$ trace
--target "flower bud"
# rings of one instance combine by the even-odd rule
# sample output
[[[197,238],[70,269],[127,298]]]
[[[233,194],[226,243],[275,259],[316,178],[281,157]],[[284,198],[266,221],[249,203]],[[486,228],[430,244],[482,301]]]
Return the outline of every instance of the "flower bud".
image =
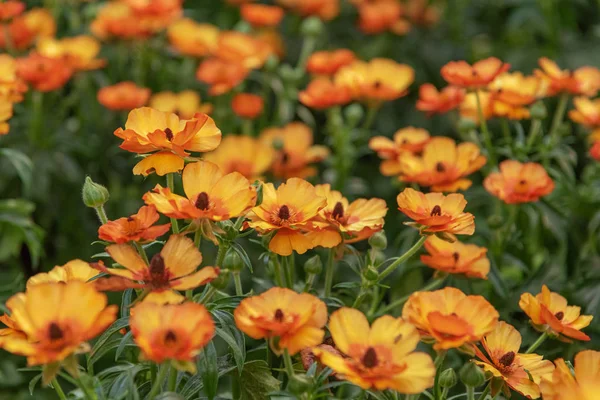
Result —
[[[102,206],[108,201],[109,197],[109,193],[107,189],[103,186],[92,181],[92,179],[87,175],[82,190],[82,197],[84,204],[88,207],[93,208],[97,208]]]
[[[289,384],[289,390],[293,393],[299,395],[306,392],[310,389],[313,384],[313,380],[309,377],[304,374],[296,374],[291,377]]]
[[[471,362],[468,362],[461,368],[459,373],[461,381],[468,387],[477,387],[482,385],[485,381],[485,375],[483,371],[478,366]]]
[[[241,271],[244,267],[244,263],[238,252],[232,249],[229,249],[226,254],[224,258],[222,267],[228,270],[233,271]]]
[[[350,126],[356,126],[361,119],[362,119],[364,115],[364,111],[362,106],[358,103],[354,103],[346,107],[344,111],[345,116]]]
[[[279,65],[279,60],[277,56],[273,55],[271,55],[266,61],[264,65],[265,69],[266,70],[270,72],[274,72],[277,68]]]
[[[369,245],[373,248],[379,250],[383,250],[387,248],[387,238],[385,233],[386,232],[382,230],[378,232],[377,232],[371,236],[368,240]]]
[[[318,255],[314,255],[314,256],[308,259],[304,264],[304,269],[307,274],[314,274],[316,275],[321,273],[323,268],[323,265],[321,259]]]
[[[230,275],[229,271],[225,270],[221,270],[218,276],[208,284],[212,285],[211,286],[219,290],[225,289],[228,285],[229,283]]]
[[[439,379],[439,383],[442,388],[449,388],[447,389],[454,387],[457,383],[458,381],[457,376],[453,368],[448,368],[441,373]]]
[[[464,134],[468,133],[477,128],[477,127],[476,123],[472,120],[467,118],[463,118],[459,120],[458,125],[458,131]]]
[[[320,36],[323,31],[324,25],[322,21],[317,17],[313,16],[305,19],[302,23],[300,28],[302,36],[309,36],[316,37]]]
[[[503,225],[505,221],[504,220],[500,215],[492,215],[487,218],[487,222],[490,228],[494,229],[499,228]]]
[[[376,267],[369,265],[363,274],[365,278],[369,281],[374,282],[378,280],[379,278],[379,272]]]
[[[547,110],[543,102],[539,101],[532,105],[530,109],[530,114],[532,119],[543,120],[543,119],[547,118]]]

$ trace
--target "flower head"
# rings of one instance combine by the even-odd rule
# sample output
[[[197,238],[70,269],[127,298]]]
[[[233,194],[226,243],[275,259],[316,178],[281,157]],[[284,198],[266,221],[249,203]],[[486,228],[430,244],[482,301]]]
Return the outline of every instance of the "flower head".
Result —
[[[576,97],[573,101],[575,109],[569,111],[569,117],[576,123],[581,124],[589,128],[600,128],[600,99],[594,99],[594,100],[584,97]]]
[[[361,31],[367,34],[375,34],[384,32],[388,30],[393,30],[395,24],[399,23],[402,13],[402,4],[394,0],[377,0],[373,1],[358,1],[357,7],[359,15],[358,26]]]
[[[169,26],[167,32],[167,36],[171,45],[181,54],[197,57],[202,57],[213,53],[217,47],[217,43],[220,31],[216,26],[210,24],[198,23],[191,19],[187,18],[183,18],[178,20]]]
[[[213,151],[206,154],[204,159],[218,165],[225,175],[232,172],[238,172],[250,180],[258,179],[270,168],[275,156],[275,151],[272,146],[256,138],[248,136],[227,135],[223,139],[218,148]]]
[[[326,146],[313,145],[313,134],[311,129],[305,124],[298,122],[292,122],[280,128],[268,128],[261,133],[260,139],[263,143],[276,149],[275,161],[272,165],[272,171],[274,176],[280,178],[289,178],[293,177],[306,178],[315,175],[317,171],[311,164],[324,160],[330,152]]]
[[[513,73],[505,73],[497,77],[489,86],[490,93],[493,99],[493,112],[495,116],[506,117],[512,119],[518,119],[529,118],[530,114],[528,106],[544,96],[547,89],[547,85],[545,81],[536,76],[525,76],[518,71]]]
[[[151,93],[150,89],[138,86],[133,82],[129,81],[125,81],[119,83],[101,88],[98,92],[97,97],[99,102],[105,107],[114,111],[124,110],[126,111],[141,107],[147,103]]]
[[[215,56],[226,63],[233,63],[241,65],[248,70],[260,68],[264,64],[271,53],[270,48],[265,42],[248,34],[236,31],[226,31],[219,34],[217,45],[215,52]]]
[[[5,102],[11,104],[21,102],[23,99],[23,95],[27,90],[27,86],[23,80],[18,75],[17,66],[17,62],[14,58],[7,54],[0,54],[0,97],[3,103]],[[12,107],[10,109],[12,112]]]
[[[523,311],[527,314],[536,328],[550,333],[559,336],[562,340],[567,341],[571,338],[576,340],[589,341],[591,337],[580,331],[589,325],[594,316],[580,315],[581,308],[577,306],[568,306],[565,298],[557,293],[551,292],[546,285],[542,285],[542,292],[534,296],[529,293],[523,293],[520,298],[519,305]]]
[[[212,338],[215,332],[215,325],[209,313],[203,305],[191,302],[180,304],[158,304],[144,301],[132,309],[130,324],[134,340],[141,350],[143,358],[157,363],[161,363],[167,360],[173,360],[183,362],[192,362],[201,350]]]
[[[419,89],[419,100],[417,101],[416,108],[421,111],[425,112],[430,116],[436,114],[443,114],[458,107],[462,102],[465,96],[465,89],[457,86],[448,86],[439,91],[431,84],[422,84]]]
[[[435,368],[431,357],[425,353],[415,352],[419,339],[419,334],[414,326],[400,318],[385,316],[379,318],[370,326],[366,317],[358,310],[344,307],[334,312],[330,317],[329,328],[336,347],[343,355],[330,352],[318,347],[313,349],[315,356],[325,365],[333,369],[337,376],[347,380],[365,389],[373,388],[379,390],[392,389],[401,393],[420,393],[434,384]]]
[[[201,62],[196,72],[196,78],[200,81],[210,85],[209,94],[215,96],[228,92],[246,79],[250,71],[241,64],[224,61],[218,58],[208,58]]]
[[[14,0],[8,0],[0,4],[0,21],[4,22],[9,20],[21,14],[25,9],[25,5],[23,2]]]
[[[328,21],[336,17],[339,13],[339,4],[340,0],[276,0],[278,3],[303,17],[316,16],[323,20]]]
[[[242,18],[253,26],[256,27],[272,27],[278,25],[284,17],[284,11],[281,7],[259,4],[243,4],[240,9],[240,13]]]
[[[548,58],[541,57],[538,62],[541,69],[535,70],[535,74],[547,82],[548,88],[548,95],[552,96],[558,93],[569,93],[574,95],[595,96],[600,88],[600,70],[594,67],[581,67],[573,71],[560,69],[556,63]]]
[[[272,232],[276,232],[269,242],[269,249],[280,255],[290,255],[294,251],[301,254],[314,247],[312,240],[304,234],[306,230],[310,230],[312,221],[319,211],[326,206],[326,198],[318,195],[315,187],[308,182],[298,178],[290,178],[276,189],[272,183],[263,184],[263,202],[258,206],[254,207],[248,215],[250,221],[246,222],[247,226],[255,229],[263,235]]]
[[[541,393],[544,400],[596,400],[600,387],[600,351],[585,350],[580,352],[575,356],[574,363],[574,375],[572,374],[571,369],[562,358],[555,361],[556,367],[551,377],[543,379],[540,385]]]
[[[318,51],[313,53],[308,59],[306,67],[307,71],[312,74],[332,76],[341,68],[352,63],[356,58],[355,54],[351,50],[345,49],[336,49],[338,50],[324,51]]]
[[[47,92],[55,90],[64,86],[71,77],[73,73],[72,68],[67,65],[60,59],[46,57],[37,53],[33,52],[26,57],[17,60],[17,72],[19,77],[29,84],[36,90],[42,92]]]
[[[502,379],[509,387],[530,399],[536,399],[540,397],[540,391],[538,386],[543,377],[547,377],[552,374],[554,367],[551,361],[543,360],[543,356],[535,354],[527,354],[519,353],[521,342],[521,335],[514,327],[500,320],[492,332],[486,335],[481,342],[486,353],[482,352],[474,345],[475,353],[480,360],[476,363],[496,378]]]
[[[148,107],[141,107],[130,112],[124,129],[119,128],[113,133],[124,140],[120,147],[125,150],[142,154],[159,151],[145,158],[134,167],[134,174],[147,175],[154,171],[159,175],[183,170],[184,162],[183,158],[187,156],[192,152],[205,152],[213,150],[219,145],[221,138],[221,132],[216,126],[212,118],[205,114],[196,114],[192,119],[182,120],[175,114],[162,112]]]
[[[475,228],[473,215],[463,211],[467,203],[463,195],[454,193],[446,196],[440,193],[430,193],[424,194],[411,188],[407,188],[397,196],[397,201],[400,211],[412,219],[419,225],[422,232],[430,233],[443,232],[455,234],[461,234],[472,235]]]
[[[462,118],[471,120],[477,124],[481,123],[480,118],[477,96],[479,96],[479,100],[481,107],[481,112],[484,120],[488,120],[494,116],[494,100],[492,94],[486,90],[479,90],[476,92],[471,92],[467,93],[459,107],[459,113]]]
[[[423,149],[430,139],[430,135],[428,131],[421,128],[408,127],[399,130],[395,133],[392,140],[383,136],[376,136],[371,138],[369,142],[369,147],[377,153],[379,157],[384,160],[380,166],[381,173],[386,176],[394,176],[400,174],[402,170],[402,165],[401,161],[404,154],[408,154],[412,153],[416,154],[421,153]]]
[[[471,244],[464,244],[456,240],[452,243],[434,236],[430,236],[425,242],[424,246],[429,254],[421,255],[421,262],[430,267],[442,272],[453,274],[463,274],[468,277],[472,277],[486,279],[490,269],[490,262],[486,255],[488,249]]]
[[[159,215],[154,207],[142,206],[136,214],[105,223],[98,230],[99,239],[120,244],[132,241],[152,241],[168,232],[170,228],[170,224],[154,225],[159,219]]]
[[[86,342],[101,333],[115,320],[118,307],[115,305],[107,306],[107,296],[99,292],[92,286],[80,281],[72,281],[64,283],[55,282],[38,284],[30,286],[26,293],[20,293],[13,296],[7,301],[7,307],[11,312],[11,318],[14,322],[24,333],[26,337],[12,335],[4,339],[0,343],[4,349],[12,353],[26,356],[29,365],[36,365],[60,362],[72,354],[86,349]]]
[[[435,340],[434,349],[447,349],[460,347],[465,344],[481,340],[484,336],[493,331],[500,316],[493,306],[482,296],[467,295],[455,288],[447,287],[440,290],[429,292],[414,292],[405,304],[402,313],[403,318],[416,326],[424,338]]]
[[[495,57],[491,57],[477,62],[471,65],[464,61],[452,61],[443,66],[441,70],[441,75],[449,84],[466,88],[478,88],[485,87],[497,78],[501,74],[505,72],[510,68],[510,64],[504,63]]]
[[[161,213],[171,218],[186,219],[208,219],[214,221],[220,221],[238,217],[254,206],[256,198],[256,191],[242,174],[235,172],[224,174],[217,165],[207,161],[199,161],[186,165],[182,175],[183,187],[186,197],[175,194],[168,189],[157,185],[152,192],[146,193],[143,198],[146,203],[155,207]]]
[[[473,143],[468,142],[457,145],[453,139],[444,137],[435,137],[430,139],[424,147],[422,155],[406,154],[400,159],[401,171],[399,179],[406,182],[415,182],[422,186],[431,187],[432,191],[454,192],[458,190],[465,190],[471,186],[472,182],[465,178],[486,164],[486,157],[480,154],[479,147]]]
[[[192,119],[196,113],[207,114],[211,114],[213,107],[211,103],[202,103],[200,95],[196,92],[192,90],[185,90],[178,93],[176,93],[169,91],[165,91],[153,94],[150,100],[149,105],[150,107],[166,113],[172,113],[176,114],[183,119]]]
[[[553,181],[548,175],[542,165],[535,163],[521,163],[515,160],[506,160],[500,163],[500,172],[496,172],[492,173],[484,180],[483,184],[487,191],[509,204],[529,202],[537,201],[541,197],[548,195],[553,191],[555,185]]]
[[[75,259],[61,266],[56,266],[48,272],[38,273],[27,280],[26,287],[28,289],[33,286],[41,283],[58,282],[66,283],[72,281],[78,281],[86,283],[91,279],[99,275],[99,271],[93,267],[88,263],[78,259]]]
[[[108,268],[101,264],[97,266],[102,271],[113,276],[98,279],[96,284],[99,289],[118,291],[128,288],[145,288],[149,291],[162,291],[171,289],[180,290],[192,289],[210,282],[218,276],[219,267],[204,267],[196,272],[196,268],[202,263],[202,255],[190,238],[178,235],[172,235],[167,241],[161,251],[153,256],[148,265],[133,247],[128,244],[118,244],[110,245],[106,249],[113,260],[125,268]]]
[[[257,95],[249,93],[240,93],[236,94],[232,100],[231,106],[235,114],[242,118],[253,119],[257,118],[263,111],[264,103],[263,98]]]
[[[97,37],[101,39],[109,39],[113,37],[124,39],[144,39],[150,36],[155,32],[162,30],[172,22],[169,16],[165,15],[168,18],[162,18],[159,16],[142,15],[136,14],[132,8],[126,2],[110,2],[99,10],[90,26],[91,32]]]
[[[9,45],[18,50],[24,50],[34,43],[38,39],[46,37],[53,37],[56,32],[56,23],[53,16],[47,9],[41,8],[34,8],[22,14],[16,16],[7,24],[5,24],[4,34],[0,36],[0,48],[6,49]],[[2,5],[6,5],[5,1]]]
[[[73,37],[60,39],[50,38],[41,38],[37,43],[37,50],[39,54],[47,57],[60,59],[73,69],[77,71],[98,69],[105,65],[107,61],[96,58],[100,50],[100,44],[94,37],[83,35]]]
[[[244,299],[234,311],[234,317],[236,325],[242,332],[254,339],[269,339],[272,350],[278,353],[284,350],[288,351],[290,355],[294,355],[303,349],[315,346],[322,342],[324,335],[323,328],[327,321],[327,309],[325,303],[313,295],[306,293],[299,294],[287,288],[274,287],[259,295]],[[275,337],[279,340],[274,342]]]
[[[302,103],[308,107],[316,109],[324,109],[336,106],[344,105],[350,102],[352,98],[352,93],[348,87],[336,85],[331,79],[324,77],[319,77],[312,80],[307,87],[307,88],[299,93],[298,98]]]
[[[595,141],[589,151],[590,156],[597,161],[600,161],[600,141]]]

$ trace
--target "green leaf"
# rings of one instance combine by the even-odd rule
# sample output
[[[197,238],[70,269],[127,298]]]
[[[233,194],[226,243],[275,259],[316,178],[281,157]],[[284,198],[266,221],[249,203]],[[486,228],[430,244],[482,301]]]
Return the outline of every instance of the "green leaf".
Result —
[[[273,377],[270,369],[267,363],[263,360],[255,360],[249,362],[244,365],[240,378],[240,399],[245,400],[263,400],[269,398],[268,394],[280,389],[280,381]]]
[[[129,317],[124,317],[115,321],[96,341],[93,346],[88,359],[88,368],[104,354],[108,351],[105,348],[108,341],[111,340],[111,344],[115,344],[113,348],[117,348],[121,341],[121,338],[116,338],[116,345],[111,337],[120,330],[124,328],[129,326]],[[103,353],[99,356],[98,353]]]
[[[130,313],[129,312],[129,308],[131,304],[133,293],[133,288],[128,288],[130,289],[126,289],[123,293],[121,304],[121,317],[128,317]]]
[[[33,163],[30,158],[23,153],[13,149],[5,148],[0,150],[0,155],[4,156],[11,162],[23,184],[23,191],[25,197],[30,197],[32,186],[33,167],[34,167]]]
[[[41,379],[42,378],[42,374],[37,374],[39,375],[34,376],[29,383],[28,388],[29,386],[29,392],[31,396],[33,396],[35,388],[38,383]]]
[[[252,264],[248,255],[244,249],[240,244],[235,242],[231,242],[231,246],[234,251],[239,255],[243,262],[245,266],[249,269],[252,274],[253,272]]]
[[[197,362],[197,367],[202,379],[204,391],[209,400],[213,400],[217,393],[219,377],[217,363],[217,351],[212,340],[203,350]]]
[[[116,350],[115,357],[115,361],[119,361],[118,360],[125,348],[126,347],[136,347],[136,345],[133,340],[132,335],[132,331],[128,331],[122,338]]]
[[[216,320],[219,327],[216,328],[216,335],[225,341],[231,349],[237,366],[240,373],[241,373],[245,360],[245,336],[235,327],[235,323],[231,314],[217,310],[212,312],[213,315]]]

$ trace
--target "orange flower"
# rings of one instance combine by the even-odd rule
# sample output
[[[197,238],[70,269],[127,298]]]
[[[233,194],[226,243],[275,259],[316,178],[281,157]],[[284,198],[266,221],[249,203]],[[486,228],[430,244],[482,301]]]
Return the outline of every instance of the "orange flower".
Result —
[[[239,64],[248,69],[256,69],[261,67],[270,55],[270,48],[262,41],[251,36],[251,35],[236,31],[226,31],[219,34],[215,56],[225,62]]]
[[[3,104],[6,103],[10,104],[10,109],[12,113],[12,103],[17,103],[23,101],[23,95],[27,90],[27,86],[18,75],[17,70],[17,61],[8,54],[0,54],[0,96]]]
[[[329,184],[315,186],[316,194],[327,199],[327,205],[319,211],[318,222],[314,223],[315,227],[322,228],[321,222],[325,223],[324,229],[317,229],[309,234],[315,245],[332,248],[344,240],[345,243],[354,243],[368,238],[383,228],[387,207],[385,201],[377,198],[367,199],[357,199],[351,203],[338,191],[332,190]]]
[[[421,128],[408,127],[399,130],[394,134],[393,141],[386,137],[382,136],[376,136],[370,139],[369,143],[369,147],[373,150],[377,152],[378,156],[384,160],[380,166],[381,173],[386,176],[394,176],[400,174],[402,170],[401,160],[404,154],[411,153],[417,154],[421,152],[430,139],[429,132]]]
[[[108,246],[106,250],[115,262],[119,264],[125,268],[107,268],[101,262],[97,266],[101,271],[113,276],[98,278],[96,285],[101,290],[121,291],[127,288],[145,288],[149,291],[163,291],[171,289],[180,290],[192,289],[208,283],[217,277],[219,273],[219,267],[204,267],[196,272],[196,268],[202,263],[202,255],[191,239],[180,235],[171,235],[161,251],[153,256],[148,265],[133,247],[128,244],[116,244]]]
[[[412,0],[407,3],[405,9],[405,13],[408,19],[414,24],[421,25],[426,27],[430,26],[434,24],[439,21],[440,15],[440,10],[436,6],[436,4],[430,3],[426,0]]]
[[[600,370],[598,367],[600,364],[600,351],[585,350],[580,352],[575,356],[574,363],[574,376],[569,367],[562,358],[555,361],[556,367],[551,377],[543,379],[540,385],[541,392],[544,400],[596,400],[600,387]]]
[[[500,320],[492,332],[486,335],[481,342],[487,356],[475,346],[473,346],[476,356],[483,361],[476,361],[477,364],[494,377],[503,380],[509,387],[530,399],[536,399],[540,397],[539,382],[545,377],[549,377],[555,369],[551,361],[543,360],[543,355],[518,353],[522,341],[520,333],[512,326]]]
[[[367,34],[377,34],[391,29],[400,18],[402,13],[402,6],[397,0],[376,0],[374,1],[360,1],[358,7],[359,18],[358,25],[360,30]]]
[[[430,233],[443,232],[447,233],[472,235],[475,228],[473,214],[463,212],[467,203],[463,195],[454,193],[445,196],[440,193],[430,193],[424,194],[411,188],[407,188],[397,196],[397,201],[400,211],[415,221],[421,232]]]
[[[477,97],[474,91],[466,94],[465,98],[459,107],[459,113],[462,118],[469,119],[478,124],[480,123],[479,111],[477,105]],[[483,117],[486,121],[494,116],[494,99],[489,91],[478,90]]]
[[[240,11],[241,17],[255,27],[270,27],[278,25],[284,17],[284,11],[281,7],[259,4],[245,4],[241,6]]]
[[[325,21],[328,21],[336,17],[339,13],[339,0],[276,0],[278,3],[303,17],[316,16]]]
[[[90,36],[81,35],[77,36],[58,40],[53,38],[41,38],[37,43],[37,52],[43,56],[60,59],[73,69],[77,71],[98,69],[102,67],[106,64],[106,60],[96,58],[100,51],[100,43],[94,38]]]
[[[97,37],[104,39],[108,39],[114,37],[124,39],[144,39],[150,36],[155,32],[169,25],[172,21],[168,19],[163,22],[160,17],[150,17],[135,14],[130,6],[124,2],[109,2],[105,6],[100,9],[90,26],[90,31]]]
[[[211,114],[213,106],[209,103],[202,103],[201,99],[197,92],[190,90],[185,90],[178,93],[176,93],[169,91],[165,91],[153,94],[150,100],[149,105],[150,107],[166,113],[172,113],[176,114],[183,119],[192,119],[196,113]]]
[[[223,139],[221,143],[217,149],[205,155],[204,159],[216,164],[226,174],[234,172],[238,172],[250,180],[260,179],[263,174],[269,169],[274,159],[275,152],[272,146],[256,138],[248,136],[227,135]]]
[[[499,315],[492,305],[482,296],[467,295],[455,288],[447,287],[440,290],[428,292],[416,292],[411,295],[403,308],[402,317],[409,322],[416,326],[424,338],[435,340],[434,348],[437,350],[457,348],[469,343],[476,342],[480,340],[494,329],[498,321]]]
[[[238,93],[233,97],[232,101],[231,106],[235,114],[242,118],[253,119],[257,118],[262,113],[264,104],[263,98],[255,94],[247,93]]]
[[[576,123],[581,124],[589,128],[595,128],[600,127],[600,99],[591,99],[583,97],[578,97],[573,100],[575,108],[569,112],[569,117]]]
[[[470,88],[478,88],[485,87],[493,81],[501,74],[505,72],[510,68],[510,64],[504,63],[495,57],[491,57],[477,62],[471,65],[464,61],[452,61],[443,66],[441,70],[441,75],[449,84],[461,87]]]
[[[336,73],[341,68],[352,63],[356,58],[355,54],[350,50],[346,49],[336,49],[338,50],[326,51],[318,51],[313,53],[308,59],[306,69],[308,73],[319,75],[326,75],[330,76]]]
[[[51,37],[55,35],[56,31],[56,24],[52,15],[48,10],[41,8],[34,8],[21,15],[17,16],[7,25],[5,25],[7,29],[4,30],[5,34],[0,35],[0,48],[12,47],[18,50],[24,50],[32,44],[38,39],[44,37]]]
[[[542,165],[535,163],[521,163],[515,160],[506,160],[500,163],[500,172],[495,172],[486,177],[483,184],[488,192],[509,204],[531,202],[537,201],[541,197],[548,195],[554,190],[554,182],[548,175]]]
[[[197,57],[202,57],[213,53],[217,47],[217,43],[220,30],[215,26],[210,24],[198,23],[191,19],[187,18],[183,18],[170,25],[167,31],[167,36],[171,45],[181,54]]]
[[[595,141],[589,151],[590,156],[596,160],[596,161],[600,161],[600,141]]]
[[[334,84],[329,78],[323,77],[319,77],[312,80],[304,91],[299,92],[298,98],[302,103],[308,107],[316,109],[324,109],[336,106],[344,105],[350,102],[353,95],[347,87]]]
[[[421,255],[421,262],[430,267],[443,272],[451,274],[463,274],[468,277],[486,279],[490,269],[490,262],[486,255],[488,249],[471,244],[464,244],[456,240],[452,243],[434,236],[430,236],[424,243],[425,248],[429,254],[425,255]]]
[[[244,224],[255,229],[263,235],[275,232],[269,243],[269,249],[274,253],[285,256],[290,255],[293,251],[302,254],[315,246],[310,237],[306,236],[304,232],[311,228],[312,221],[319,211],[326,206],[326,198],[318,195],[313,185],[306,181],[298,178],[290,178],[276,189],[272,183],[267,183],[262,186],[263,192],[263,202],[258,206],[254,207],[247,216],[250,220]]]
[[[130,322],[131,330],[135,342],[141,350],[143,358],[158,363],[162,363],[168,360],[189,363],[188,367],[192,367],[190,372],[195,372],[195,364],[191,363],[200,352],[202,348],[208,344],[214,335],[215,331],[215,325],[210,314],[203,305],[190,302],[179,304],[171,304],[161,305],[147,302],[143,302],[133,307]]]
[[[313,135],[311,129],[305,124],[298,122],[293,122],[281,128],[269,128],[263,131],[260,136],[260,140],[266,145],[277,149],[277,153],[272,168],[274,176],[285,179],[293,177],[305,178],[316,175],[317,169],[309,165],[321,161],[329,155],[329,151],[327,147],[317,145],[313,146]]]
[[[139,209],[138,213],[112,221],[109,221],[101,226],[98,230],[99,239],[120,244],[132,241],[152,241],[168,232],[170,228],[170,224],[152,226],[159,219],[159,215],[154,207],[143,206]]]
[[[38,273],[27,280],[26,287],[28,291],[32,286],[44,283],[59,282],[64,283],[74,281],[87,282],[91,279],[99,275],[99,271],[93,267],[88,263],[78,259],[75,259],[61,266],[55,266],[53,269],[46,273]]]
[[[99,102],[107,108],[114,111],[127,110],[131,110],[138,107],[141,107],[147,103],[151,93],[150,89],[137,86],[134,82],[129,81],[125,81],[113,85],[104,87],[99,90],[97,96]]]
[[[547,85],[545,81],[536,76],[524,76],[518,71],[513,73],[505,73],[497,77],[489,86],[490,93],[493,98],[493,111],[495,115],[512,119],[518,119],[529,118],[530,115],[529,110],[526,106],[530,105],[545,95],[547,89]]]
[[[11,338],[22,339],[26,339],[27,337],[26,333],[24,332],[14,319],[13,320],[9,314],[3,314],[0,318],[0,323],[4,324],[7,328],[0,328],[0,349],[4,348],[3,347],[3,342],[8,340],[8,342]]]
[[[126,4],[130,6],[133,12],[138,15],[149,15],[173,18],[174,19],[180,16],[182,12],[182,6],[183,0],[123,0]]]
[[[96,291],[93,286],[79,281],[72,281],[65,283],[42,283],[38,285],[31,286],[26,293],[20,293],[13,296],[7,301],[7,307],[11,312],[11,318],[27,337],[11,335],[4,338],[1,343],[3,348],[7,351],[27,357],[28,365],[36,365],[60,362],[72,354],[90,349],[86,342],[101,333],[115,320],[118,307],[114,305],[107,306],[107,296]]]
[[[8,100],[8,99],[4,97],[0,97],[0,135],[8,134],[10,130],[10,126],[8,122],[13,115],[13,103]]]
[[[55,90],[65,85],[67,81],[71,78],[73,71],[69,66],[59,59],[49,58],[36,53],[30,53],[27,57],[18,59],[17,62],[17,72],[20,78],[32,86],[36,90],[42,92],[47,92]]]
[[[14,0],[8,0],[0,4],[0,21],[6,21],[11,19],[21,14],[25,9],[25,5],[23,2]]]
[[[256,198],[256,191],[245,177],[236,171],[225,175],[216,164],[206,161],[199,161],[187,165],[182,173],[183,186],[186,197],[175,194],[168,189],[157,185],[152,192],[146,193],[143,197],[144,201],[149,205],[155,206],[159,212],[171,218],[186,219],[208,219],[214,221],[220,221],[238,217],[254,206]]]
[[[399,180],[406,182],[415,182],[422,186],[431,187],[432,191],[451,192],[468,189],[473,182],[465,177],[480,169],[487,161],[485,156],[481,155],[479,147],[473,143],[467,142],[457,145],[453,139],[444,137],[434,137],[425,145],[422,155],[418,156],[413,154],[407,153],[400,158],[401,170]]]
[[[330,318],[329,329],[336,346],[344,355],[327,351],[317,347],[313,349],[315,356],[325,365],[333,369],[337,376],[347,380],[365,389],[387,390],[391,389],[401,393],[413,394],[420,393],[434,385],[435,367],[429,354],[414,351],[419,343],[419,334],[415,327],[402,319],[385,316],[376,319],[371,326],[365,316],[359,310],[343,307],[334,312]]]
[[[356,61],[340,69],[335,76],[335,80],[336,85],[349,87],[355,99],[368,102],[377,102],[394,100],[407,94],[408,88],[414,81],[414,71],[409,65],[399,64],[392,60],[381,58],[376,58],[368,62]]]
[[[458,107],[462,102],[465,96],[465,90],[462,88],[454,86],[448,86],[439,91],[431,84],[424,84],[420,86],[419,93],[419,100],[417,101],[416,108],[421,111],[426,112],[428,116],[445,113]]]
[[[163,112],[148,107],[136,108],[130,112],[124,129],[119,128],[113,133],[124,140],[120,147],[125,150],[141,154],[159,151],[146,157],[133,168],[133,174],[141,174],[145,176],[152,172],[162,175],[182,170],[184,166],[184,158],[192,152],[205,152],[213,150],[219,145],[221,138],[221,132],[216,126],[212,118],[204,114],[197,114],[190,120],[180,120],[177,115]]]
[[[217,58],[210,58],[201,62],[196,72],[196,78],[200,81],[210,85],[209,94],[215,96],[226,93],[244,81],[249,74],[249,70],[240,64],[224,61]]]
[[[569,338],[585,341],[589,341],[591,337],[580,331],[589,325],[594,316],[580,315],[581,308],[577,306],[568,306],[565,298],[557,293],[551,292],[546,285],[542,285],[542,292],[538,294],[534,297],[531,293],[522,293],[519,303],[520,308],[529,316],[536,329],[558,336],[561,340],[569,342]]]
[[[318,345],[322,342],[324,335],[324,327],[327,321],[327,308],[324,302],[312,295],[307,293],[299,294],[287,288],[274,287],[261,294],[244,299],[234,311],[234,317],[236,325],[240,330],[253,339],[268,339],[273,351],[280,355],[286,349],[290,355],[297,354],[300,350]],[[279,338],[278,342],[273,342],[275,338]]]
[[[582,67],[573,71],[567,70],[561,70],[555,62],[544,57],[541,57],[538,62],[542,70],[535,70],[534,73],[547,82],[549,86],[547,94],[551,96],[561,92],[568,93],[575,95],[581,95],[590,97],[595,96],[600,88],[600,70],[594,67]]]

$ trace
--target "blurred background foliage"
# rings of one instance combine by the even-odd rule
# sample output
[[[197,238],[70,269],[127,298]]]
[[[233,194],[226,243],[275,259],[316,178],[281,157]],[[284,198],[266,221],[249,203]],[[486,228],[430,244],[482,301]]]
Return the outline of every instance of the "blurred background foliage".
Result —
[[[30,120],[35,101],[30,92],[24,102],[16,106],[10,134],[0,138],[0,303],[23,287],[28,276],[76,258],[88,259],[102,248],[90,245],[97,237],[98,222],[93,211],[81,205],[80,188],[86,175],[107,186],[112,197],[106,207],[110,219],[134,213],[141,204],[140,195],[157,184],[154,175],[146,179],[131,174],[132,156],[118,148],[119,141],[111,133],[125,122],[126,114],[105,110],[95,99],[99,87],[130,79],[155,91],[193,89],[201,92],[203,100],[217,104],[216,123],[226,133],[239,133],[240,126],[229,109],[230,94],[210,99],[205,87],[193,77],[197,61],[172,53],[163,34],[144,42],[105,42],[100,56],[109,60],[106,68],[77,75],[64,88],[44,95],[42,121]],[[397,129],[411,125],[428,129],[433,134],[458,138],[456,122],[448,116],[427,117],[414,108],[420,83],[431,82],[441,87],[440,67],[452,59],[472,61],[493,55],[513,65],[511,69],[531,73],[542,55],[553,59],[566,68],[600,64],[600,0],[452,0],[435,2],[444,10],[438,23],[431,27],[415,27],[403,37],[388,33],[367,36],[355,28],[356,9],[343,0],[340,16],[327,23],[316,49],[351,48],[361,58],[388,57],[414,67],[417,76],[408,96],[383,105],[369,134],[391,136]],[[564,145],[549,150],[548,168],[558,187],[545,201],[521,206],[512,224],[508,217],[512,211],[483,190],[480,176],[465,194],[469,204],[466,209],[476,215],[477,232],[473,242],[490,247],[499,226],[507,238],[500,247],[489,249],[494,268],[489,282],[474,282],[453,277],[449,284],[470,293],[484,294],[501,312],[501,318],[524,327],[527,319],[517,306],[520,294],[526,291],[537,293],[543,281],[598,318],[600,271],[600,167],[586,156],[586,144],[580,128],[566,124],[563,128]],[[384,197],[390,208],[385,227],[390,245],[386,255],[396,256],[413,244],[417,233],[402,225],[403,218],[395,209],[395,198],[402,185],[378,173],[379,160],[363,141],[355,150],[359,155],[347,192],[348,197]],[[58,19],[58,37],[84,33],[102,3],[55,0],[47,2],[26,1],[28,7],[50,5]],[[208,21],[224,29],[245,29],[235,8],[220,1],[185,1],[185,15],[198,21]],[[16,371],[14,359],[0,353],[0,400],[29,398],[27,375]],[[391,281],[393,297],[400,297],[421,287],[433,273],[421,268],[417,256],[397,272]],[[523,150],[522,135],[529,129],[528,122],[510,124],[512,141],[501,139],[502,126],[492,120],[491,126],[500,155],[525,160],[532,156]],[[299,16],[287,15],[280,27],[287,54],[282,62],[295,65],[302,43]],[[328,144],[323,114],[299,106],[292,118],[302,120],[314,128],[316,142]],[[570,357],[581,348],[581,344],[558,345],[554,340],[543,345],[542,352],[550,358],[560,355]],[[288,87],[276,68],[271,82],[275,91],[283,84],[291,99],[306,85],[307,78],[296,87]],[[359,281],[360,277],[342,263],[335,281]],[[245,90],[257,92],[262,78],[253,71]],[[40,123],[43,134],[37,138],[28,134],[31,123]],[[253,262],[259,265],[260,246],[248,244]],[[331,179],[333,172],[325,162],[318,182]],[[255,268],[255,289],[259,289],[265,268]],[[523,329],[525,344],[535,340],[536,332]],[[597,321],[588,330],[589,335],[599,337],[600,325]],[[209,259],[214,250],[205,242],[204,247]],[[551,99],[545,103],[551,113],[555,105]],[[44,399],[44,395],[37,391],[33,398]],[[597,339],[588,347],[597,348],[600,343]]]

